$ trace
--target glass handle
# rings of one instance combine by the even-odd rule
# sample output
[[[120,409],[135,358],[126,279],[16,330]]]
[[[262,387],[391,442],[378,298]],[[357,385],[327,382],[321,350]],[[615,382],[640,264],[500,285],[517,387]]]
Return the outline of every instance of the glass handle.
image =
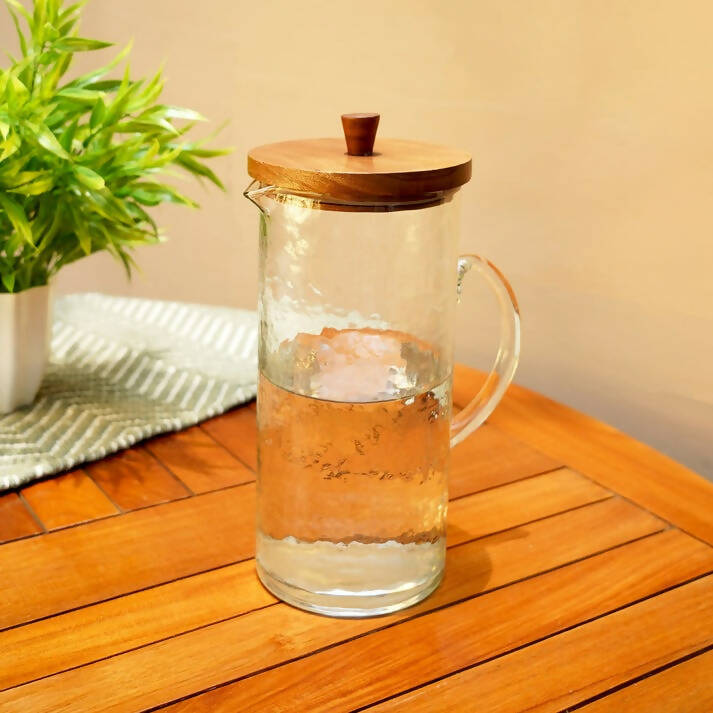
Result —
[[[451,446],[455,446],[481,425],[497,406],[512,380],[518,364],[520,349],[520,320],[518,304],[512,288],[502,273],[490,262],[476,255],[463,255],[458,258],[458,279],[457,286],[459,303],[462,290],[463,279],[471,269],[475,269],[487,282],[497,297],[501,315],[500,324],[500,340],[498,352],[493,366],[482,388],[466,407],[453,418],[451,424]]]

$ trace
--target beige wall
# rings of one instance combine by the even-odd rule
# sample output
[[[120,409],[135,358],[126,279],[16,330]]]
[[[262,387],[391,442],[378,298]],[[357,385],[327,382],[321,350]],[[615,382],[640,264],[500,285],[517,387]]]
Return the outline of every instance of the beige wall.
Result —
[[[279,139],[338,134],[340,112],[372,110],[382,112],[381,134],[451,143],[474,153],[474,179],[464,190],[464,250],[488,255],[509,276],[519,296],[523,315],[523,358],[517,380],[619,427],[713,477],[713,54],[710,36],[713,6],[703,0],[599,0],[436,2],[429,0],[364,0],[358,4],[331,0],[204,0],[95,0],[87,6],[84,34],[122,41],[134,36],[133,70],[146,73],[166,59],[169,101],[189,105],[216,119],[232,119],[223,139],[237,150],[219,166],[230,190],[227,196],[205,193],[202,212],[162,209],[159,218],[173,239],[169,244],[139,252],[144,274],[127,285],[119,268],[100,255],[66,270],[58,281],[60,291],[89,290],[251,306],[256,294],[256,214],[240,194],[247,181],[243,157],[250,146]],[[477,322],[463,305],[460,359],[483,366],[493,352],[491,305],[484,296]],[[2,43],[11,32],[5,22],[0,27]]]

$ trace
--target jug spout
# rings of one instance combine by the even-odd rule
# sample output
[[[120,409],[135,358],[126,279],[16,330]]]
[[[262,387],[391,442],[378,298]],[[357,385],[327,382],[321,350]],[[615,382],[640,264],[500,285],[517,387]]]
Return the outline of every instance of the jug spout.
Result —
[[[257,181],[252,181],[242,194],[255,205],[256,205],[263,215],[267,216],[268,214],[267,206],[268,202],[267,199],[275,190],[275,186],[266,186]]]

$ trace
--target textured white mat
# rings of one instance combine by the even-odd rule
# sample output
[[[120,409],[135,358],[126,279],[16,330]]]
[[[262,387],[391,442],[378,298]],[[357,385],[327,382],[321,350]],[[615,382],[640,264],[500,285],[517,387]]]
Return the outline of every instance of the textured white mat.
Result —
[[[257,370],[257,314],[251,311],[162,301],[83,294],[62,297],[55,301],[50,366],[35,404],[0,418],[0,489],[7,489],[115,452],[153,435],[187,427],[255,397]]]

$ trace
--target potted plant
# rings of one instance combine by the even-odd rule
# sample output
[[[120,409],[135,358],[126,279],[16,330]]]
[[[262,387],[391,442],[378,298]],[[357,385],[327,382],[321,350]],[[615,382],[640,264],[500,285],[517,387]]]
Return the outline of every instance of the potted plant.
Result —
[[[82,2],[65,7],[64,0],[34,0],[29,11],[16,0],[5,0],[19,39],[19,56],[10,58],[10,67],[0,71],[0,414],[33,401],[44,373],[48,347],[50,282],[63,266],[101,250],[112,252],[130,274],[133,264],[131,253],[135,246],[160,242],[161,235],[148,210],[165,201],[194,207],[198,204],[158,178],[174,166],[223,188],[221,182],[202,160],[227,153],[188,139],[186,134],[202,117],[195,111],[159,103],[163,82],[160,72],[148,80],[131,78],[127,67],[121,78],[111,78],[111,71],[128,56],[128,46],[108,65],[70,80],[66,78],[75,53],[107,48],[110,44],[76,35]]]

